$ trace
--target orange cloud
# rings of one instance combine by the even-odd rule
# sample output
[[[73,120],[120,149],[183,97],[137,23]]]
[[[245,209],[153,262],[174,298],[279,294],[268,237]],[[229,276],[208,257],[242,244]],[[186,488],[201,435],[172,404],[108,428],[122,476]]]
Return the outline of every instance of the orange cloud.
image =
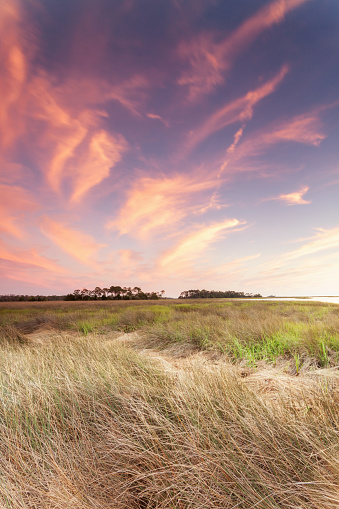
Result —
[[[34,121],[39,121],[40,130],[39,134],[37,156],[41,168],[45,168],[47,180],[53,190],[59,192],[64,181],[70,181],[73,189],[71,200],[77,202],[81,200],[89,190],[100,183],[110,175],[110,171],[121,158],[127,147],[127,143],[121,135],[114,136],[99,128],[99,120],[103,113],[88,110],[85,106],[79,107],[79,111],[71,111],[67,102],[69,98],[53,88],[47,79],[40,76],[35,80],[30,100],[29,114]]]
[[[247,47],[265,30],[283,21],[286,15],[291,11],[310,0],[275,0],[262,8],[255,14],[245,21],[227,37],[220,42],[214,42],[212,35],[204,34],[189,43],[181,43],[178,49],[179,56],[183,59],[189,60],[190,68],[186,69],[178,81],[179,84],[188,87],[190,101],[198,98],[203,94],[211,92],[217,86],[224,82],[223,73],[231,68],[232,63],[238,54]]]
[[[0,161],[5,165],[11,156],[11,151],[16,149],[19,145],[25,147],[30,159],[43,173],[49,186],[56,192],[62,192],[65,181],[71,184],[71,199],[76,202],[81,200],[90,190],[109,176],[111,170],[120,160],[128,145],[122,136],[110,134],[101,128],[101,118],[107,114],[98,110],[98,104],[111,100],[116,100],[135,114],[140,91],[147,87],[147,81],[142,77],[134,76],[120,83],[112,85],[99,78],[93,79],[79,76],[75,79],[70,76],[64,81],[56,80],[31,63],[34,47],[30,34],[35,31],[24,18],[19,3],[14,0],[2,0],[0,7],[0,34],[2,42],[0,49],[0,60],[4,63],[0,83],[1,106],[0,113]]]
[[[42,233],[65,252],[77,260],[86,265],[95,265],[94,257],[102,247],[106,245],[97,243],[91,236],[70,228],[61,223],[51,219],[47,216],[42,219],[41,228]]]
[[[8,147],[12,142],[16,135],[22,128],[21,119],[16,116],[16,105],[21,97],[26,80],[28,61],[22,49],[24,42],[19,26],[21,15],[18,2],[15,0],[3,0],[0,4],[0,35],[1,39],[0,52],[0,60],[2,63],[2,68],[0,84],[1,107],[0,110],[0,144],[3,149]],[[31,50],[31,42],[26,38],[25,43],[28,52]]]
[[[25,217],[27,212],[34,211],[38,208],[36,203],[25,189],[17,186],[12,186],[0,184],[0,230],[18,238],[22,238],[25,236],[25,232],[21,226],[19,225]]]
[[[236,148],[243,134],[244,128],[244,126],[243,126],[235,133],[233,142],[228,148],[226,152],[228,153],[226,154],[232,154]]]
[[[171,272],[174,270],[178,270],[191,267],[194,262],[201,257],[203,253],[209,249],[211,245],[222,238],[231,230],[238,226],[245,224],[236,219],[228,219],[222,222],[203,227],[187,236],[178,243],[174,248],[170,250],[161,257],[159,261],[159,266],[167,272]]]
[[[165,227],[167,232],[180,223],[183,218],[189,214],[201,209],[201,203],[198,207],[191,203],[192,197],[196,196],[200,193],[214,187],[217,182],[213,180],[205,181],[189,176],[181,175],[177,175],[173,177],[160,177],[156,178],[148,177],[144,177],[136,181],[128,193],[126,202],[121,209],[117,218],[108,222],[107,229],[117,229],[122,234],[131,233],[136,236],[141,238],[146,237],[152,233],[162,231]]]
[[[321,132],[321,123],[318,117],[312,114],[303,114],[295,117],[291,120],[283,123],[274,130],[265,134],[262,141],[263,144],[271,144],[283,141],[291,141],[317,146],[321,143],[322,140],[326,138],[325,134]]]
[[[260,100],[274,92],[288,71],[288,66],[283,66],[279,72],[272,79],[256,89],[239,98],[227,104],[213,114],[195,131],[191,133],[186,143],[186,149],[189,153],[195,146],[215,132],[225,127],[238,121],[243,122],[252,118],[253,114],[253,108]],[[239,139],[242,134],[239,130]]]
[[[146,115],[148,118],[161,121],[166,127],[169,127],[169,125],[168,121],[164,119],[159,115],[151,113],[147,113]]]
[[[264,199],[263,201],[279,200],[285,202],[287,206],[288,205],[298,205],[309,204],[312,202],[310,201],[304,200],[303,197],[307,192],[310,188],[308,186],[304,186],[298,191],[287,194],[282,194],[276,197]]]
[[[225,62],[219,47],[213,40],[212,36],[207,34],[203,34],[189,42],[182,42],[177,49],[179,56],[182,60],[189,60],[190,68],[185,70],[177,82],[180,85],[188,87],[188,100],[195,100],[203,94],[211,92],[215,87],[223,82],[222,74],[227,66]]]
[[[299,115],[287,120],[273,123],[262,129],[240,143],[240,138],[243,134],[243,127],[236,133],[234,142],[227,151],[227,158],[220,164],[219,177],[227,166],[228,172],[249,171],[243,162],[261,154],[272,146],[279,143],[286,142],[294,142],[317,146],[327,137],[322,131],[322,124],[316,112],[310,112],[308,113]],[[250,169],[256,169],[251,161]],[[241,160],[241,167],[236,163]],[[325,106],[321,109],[326,109],[331,106]]]
[[[127,149],[127,144],[122,136],[112,136],[102,130],[95,133],[92,137],[88,145],[86,153],[82,156],[81,161],[78,162],[79,166],[75,169],[73,180],[74,190],[72,197],[72,201],[78,202],[92,187],[97,185],[106,178],[109,177],[111,168],[121,159],[123,152]]]
[[[52,272],[61,273],[65,272],[63,268],[56,264],[54,261],[39,254],[36,249],[22,249],[9,247],[5,245],[1,240],[0,242],[0,259],[6,260],[6,261],[19,263],[23,266],[31,266],[46,270]]]

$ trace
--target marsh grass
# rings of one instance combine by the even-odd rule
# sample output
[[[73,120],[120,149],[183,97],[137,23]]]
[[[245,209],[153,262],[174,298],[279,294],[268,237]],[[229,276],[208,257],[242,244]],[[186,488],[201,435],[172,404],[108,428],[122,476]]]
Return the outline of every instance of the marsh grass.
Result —
[[[52,343],[18,348],[8,345],[0,347],[1,400],[0,409],[0,502],[2,507],[57,509],[123,508],[128,509],[161,508],[248,509],[254,507],[264,509],[335,509],[339,502],[338,482],[339,474],[338,447],[338,393],[333,386],[318,385],[314,390],[301,391],[297,401],[287,397],[279,399],[273,404],[246,386],[226,364],[207,371],[200,363],[181,373],[165,372],[159,364],[116,341],[103,341],[102,336],[93,334],[75,336],[64,334]]]
[[[25,342],[25,336],[39,330],[48,329],[63,331],[77,331],[86,336],[91,333],[104,334],[120,331],[125,332],[142,331],[148,343],[164,346],[189,343],[195,348],[219,352],[228,356],[233,362],[244,361],[253,365],[262,360],[274,363],[280,358],[298,359],[298,371],[305,365],[312,365],[320,367],[331,367],[339,364],[339,306],[312,302],[266,302],[217,299],[204,301],[200,300],[190,302],[174,301],[137,302],[115,301],[52,303],[15,303],[3,305],[0,309],[0,339],[8,336],[18,343]]]
[[[149,342],[162,343],[165,347],[169,344],[188,342],[199,349],[216,350],[229,356],[233,361],[246,360],[250,365],[262,360],[275,363],[281,357],[294,359],[298,356],[298,371],[304,362],[322,367],[338,365],[339,361],[339,321],[338,306],[331,306],[314,303],[303,304],[293,303],[240,302],[230,303],[195,305],[190,309],[188,304],[173,306],[171,320],[161,323],[157,323],[146,329]]]

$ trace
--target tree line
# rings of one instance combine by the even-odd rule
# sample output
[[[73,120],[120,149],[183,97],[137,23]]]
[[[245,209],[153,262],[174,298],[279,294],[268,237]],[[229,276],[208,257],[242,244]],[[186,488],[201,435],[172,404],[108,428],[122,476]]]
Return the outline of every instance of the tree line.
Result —
[[[13,294],[5,295],[0,295],[0,302],[11,302],[54,301],[64,300],[69,301],[92,300],[155,300],[164,298],[164,290],[157,292],[144,292],[138,287],[130,287],[112,286],[102,288],[98,286],[92,290],[84,289],[78,289],[67,295],[52,295],[48,296],[36,295],[17,295]],[[256,294],[232,291],[211,291],[203,289],[204,290],[190,290],[181,292],[179,299],[187,299],[192,298],[196,299],[207,298],[259,298],[263,296],[258,293]]]
[[[164,290],[157,292],[144,292],[138,287],[130,288],[132,287],[111,286],[103,288],[97,287],[92,290],[85,289],[79,290],[74,290],[74,292],[65,296],[65,300],[69,301],[82,300],[154,300],[163,298]]]
[[[65,300],[65,296],[64,295],[58,296],[60,295],[51,295],[47,296],[41,295],[31,295],[23,294],[19,295],[13,294],[9,294],[5,295],[0,295],[0,302],[19,302],[52,301],[58,301]]]
[[[192,290],[184,291],[180,294],[179,299],[186,299],[193,298],[197,299],[206,298],[259,298],[263,296],[258,293],[256,294],[240,292],[232,291],[229,290],[225,291],[211,291],[203,289],[204,290]]]

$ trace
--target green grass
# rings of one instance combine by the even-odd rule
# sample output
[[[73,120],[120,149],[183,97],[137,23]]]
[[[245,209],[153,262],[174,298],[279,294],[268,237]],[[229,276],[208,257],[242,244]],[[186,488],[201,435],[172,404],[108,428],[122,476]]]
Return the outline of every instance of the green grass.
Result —
[[[191,310],[187,304],[178,311],[175,305],[170,321],[155,324],[147,328],[147,337],[156,344],[160,343],[166,346],[177,343],[191,343],[195,348],[219,351],[227,355],[234,361],[246,360],[251,365],[263,360],[274,364],[279,358],[299,359],[298,370],[306,359],[319,367],[326,366],[336,366],[339,362],[339,318],[338,307],[311,303],[307,305],[296,303],[267,303],[237,302],[232,305],[209,304],[199,308],[192,306]]]

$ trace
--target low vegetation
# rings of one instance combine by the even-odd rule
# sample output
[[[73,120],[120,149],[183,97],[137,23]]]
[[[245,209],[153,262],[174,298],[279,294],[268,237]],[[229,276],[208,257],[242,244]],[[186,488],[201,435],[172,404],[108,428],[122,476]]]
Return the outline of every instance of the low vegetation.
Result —
[[[298,359],[299,369],[303,364],[321,367],[331,367],[339,364],[339,306],[314,302],[275,301],[209,300],[191,300],[187,303],[179,300],[163,300],[145,303],[141,301],[105,301],[26,303],[12,303],[2,304],[0,311],[2,327],[0,331],[0,343],[17,334],[22,336],[43,327],[63,331],[76,331],[85,335],[89,333],[108,334],[112,332],[127,332],[140,331],[148,345],[156,344],[158,348],[172,345],[188,344],[193,348],[212,351],[226,355],[231,362],[245,362],[253,365],[262,360],[272,363],[282,359],[291,360]]]
[[[152,303],[132,302],[7,303],[1,306],[0,361],[0,507],[76,509],[105,508],[142,509],[146,508],[335,509],[339,503],[339,431],[338,396],[339,306],[306,302],[208,301],[162,301]],[[283,383],[274,391],[257,383],[261,372],[277,366],[294,385]],[[159,356],[177,357],[184,347],[198,355],[186,366],[161,362],[149,353],[156,349]]]

